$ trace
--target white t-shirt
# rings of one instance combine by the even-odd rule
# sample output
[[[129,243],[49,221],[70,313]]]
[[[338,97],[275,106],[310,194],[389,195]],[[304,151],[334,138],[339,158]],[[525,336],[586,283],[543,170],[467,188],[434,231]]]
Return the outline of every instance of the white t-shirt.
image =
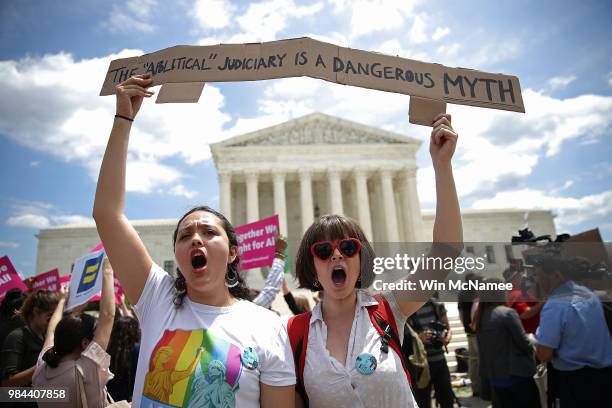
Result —
[[[326,346],[327,336],[327,327],[322,317],[321,303],[316,304],[311,316],[304,372],[304,384],[309,400],[310,408],[324,407],[345,408],[402,408],[417,407],[412,394],[409,383],[399,357],[390,346],[388,353],[381,352],[381,336],[372,324],[366,307],[378,303],[374,297],[364,290],[358,290],[356,308],[348,345],[346,361],[344,365],[331,356]],[[388,302],[392,310],[399,334],[400,342],[403,338],[406,318],[401,312],[394,296],[390,291],[381,293]],[[376,359],[376,369],[370,374],[362,374],[356,367],[357,359],[364,352]]]
[[[154,264],[150,272],[142,294],[135,308],[142,334],[139,358],[132,403],[132,407],[260,407],[260,382],[273,386],[287,386],[295,384],[293,359],[285,328],[276,314],[243,299],[230,307],[215,307],[192,302],[186,295],[180,308],[174,306],[174,279],[158,266]]]

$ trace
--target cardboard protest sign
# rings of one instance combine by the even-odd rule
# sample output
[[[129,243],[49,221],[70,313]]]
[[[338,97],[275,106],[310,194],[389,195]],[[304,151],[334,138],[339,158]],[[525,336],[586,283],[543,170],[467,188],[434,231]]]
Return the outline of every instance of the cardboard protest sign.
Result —
[[[69,310],[86,302],[101,291],[102,281],[102,275],[105,253],[104,248],[98,251],[90,253],[76,260],[74,266],[70,281],[70,291],[66,309]]]
[[[331,82],[409,95],[420,98],[411,110],[411,114],[418,114],[419,109],[427,100],[519,112],[525,112],[519,80],[516,76],[497,74],[463,68],[450,68],[440,64],[430,63],[377,53],[347,48],[304,37],[263,43],[233,44],[224,44],[205,46],[177,46],[136,57],[117,59],[111,62],[99,95],[114,95],[116,85],[134,75],[149,74],[153,77],[153,86],[163,85],[157,102],[197,102],[204,82],[250,81],[305,76],[321,79]],[[165,90],[166,84],[171,89]],[[186,84],[179,87],[175,84]]]
[[[40,290],[59,291],[59,271],[56,267],[55,269],[39,274],[32,278],[32,283],[31,290]]]
[[[607,251],[598,228],[589,230],[573,235],[561,245],[561,252],[563,256],[578,256],[586,259],[593,265],[602,263],[609,267],[610,267],[610,262]]]
[[[24,292],[28,292],[28,288],[23,281],[15,269],[8,256],[4,256],[0,258],[0,302],[5,298],[6,292],[13,288],[17,288]]]
[[[235,229],[238,241],[238,252],[240,256],[240,270],[244,270],[267,266],[271,266],[274,260],[275,246],[275,238],[279,229],[279,223],[278,214],[274,216],[251,223],[240,226]]]

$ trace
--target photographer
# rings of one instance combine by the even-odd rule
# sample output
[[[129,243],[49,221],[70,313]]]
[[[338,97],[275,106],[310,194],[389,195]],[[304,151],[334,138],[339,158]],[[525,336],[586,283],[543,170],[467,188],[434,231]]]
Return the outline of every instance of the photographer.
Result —
[[[536,349],[539,360],[543,362],[552,362],[553,367],[559,372],[559,394],[562,407],[593,407],[606,406],[609,401],[609,386],[612,382],[612,339],[608,330],[601,302],[593,292],[586,287],[576,284],[573,280],[584,262],[575,257],[565,258],[555,254],[542,256],[535,264],[537,281],[542,292],[548,299],[541,312],[540,323],[536,333],[537,343]]]
[[[424,388],[413,388],[415,399],[419,407],[429,407],[431,403],[431,389],[433,385],[436,399],[441,408],[452,408],[455,397],[452,388],[450,374],[445,356],[445,348],[449,343],[452,337],[448,319],[444,305],[436,301],[432,298],[418,310],[408,319],[408,323],[419,335],[425,347],[430,373],[430,382]]]

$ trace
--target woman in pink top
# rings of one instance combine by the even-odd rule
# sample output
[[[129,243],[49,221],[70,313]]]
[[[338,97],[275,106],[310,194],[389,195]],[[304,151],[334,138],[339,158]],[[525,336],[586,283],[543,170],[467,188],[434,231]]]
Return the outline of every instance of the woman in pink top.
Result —
[[[109,370],[110,357],[106,352],[112,330],[115,312],[114,281],[113,272],[107,260],[105,261],[99,317],[97,325],[93,317],[84,313],[71,313],[62,318],[63,309],[66,302],[67,290],[62,289],[62,297],[50,320],[44,345],[39,357],[33,379],[33,385],[40,387],[64,387],[68,389],[68,401],[60,402],[38,402],[39,408],[54,407],[84,407],[91,408],[107,406],[107,393],[105,385],[113,376]]]

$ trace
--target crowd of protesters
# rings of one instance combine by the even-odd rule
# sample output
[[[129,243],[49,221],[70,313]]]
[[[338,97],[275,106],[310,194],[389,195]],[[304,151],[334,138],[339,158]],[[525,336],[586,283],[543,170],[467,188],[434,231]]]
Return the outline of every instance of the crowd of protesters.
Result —
[[[155,264],[143,242],[124,214],[127,153],[131,126],[144,98],[151,97],[152,78],[140,74],[117,86],[117,112],[100,171],[93,213],[108,258],[103,273],[102,295],[97,312],[65,311],[66,291],[7,295],[2,306],[2,328],[13,328],[4,340],[1,354],[2,384],[8,386],[64,386],[70,391],[70,406],[128,405],[131,399],[134,406],[277,407],[430,407],[432,390],[440,408],[451,408],[456,403],[445,353],[452,336],[445,307],[434,299],[417,301],[402,291],[388,291],[375,295],[367,290],[373,281],[373,247],[357,222],[342,215],[323,215],[306,230],[297,251],[295,271],[300,287],[318,293],[318,301],[311,310],[310,303],[291,293],[284,278],[286,240],[277,236],[274,261],[263,290],[256,294],[247,287],[240,273],[237,234],[226,216],[206,206],[196,207],[179,218],[172,240],[178,270],[171,275]],[[538,302],[531,285],[519,273],[508,276],[518,290],[510,294],[483,292],[461,293],[459,312],[467,332],[474,391],[483,396],[491,389],[494,407],[539,407],[541,394],[534,378],[537,363],[549,363],[550,396],[561,400],[561,407],[603,406],[606,385],[612,383],[612,343],[601,302],[594,293],[580,284],[580,262],[553,256],[540,258],[533,275],[548,301]],[[458,137],[447,114],[439,114],[432,123],[430,151],[436,176],[437,205],[430,256],[458,257],[463,249],[462,226],[451,163]],[[284,323],[268,308],[280,290],[294,316]],[[123,303],[116,314],[113,287],[113,268],[134,308],[133,312]],[[449,272],[435,269],[415,271],[403,280],[444,279]],[[47,401],[39,406],[62,406]]]
[[[469,374],[474,394],[491,401],[494,407],[571,407],[604,406],[608,400],[606,386],[612,383],[612,334],[610,322],[611,277],[605,266],[577,256],[562,256],[559,244],[552,243],[539,247],[537,255],[530,256],[531,265],[511,265],[504,273],[505,280],[513,284],[513,291],[463,291],[459,293],[458,301],[459,314],[468,338]],[[484,279],[475,274],[467,274],[464,279],[488,282],[502,282],[493,278]]]

